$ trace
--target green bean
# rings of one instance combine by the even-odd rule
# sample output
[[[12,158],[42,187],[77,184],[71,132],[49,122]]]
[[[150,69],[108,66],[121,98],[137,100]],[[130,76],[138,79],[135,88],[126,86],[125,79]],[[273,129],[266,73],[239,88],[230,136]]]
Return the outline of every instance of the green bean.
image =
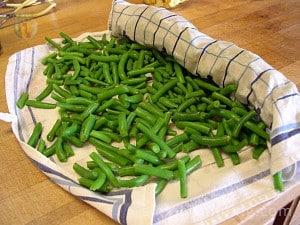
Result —
[[[88,140],[89,136],[90,136],[90,132],[92,131],[94,126],[96,122],[96,118],[95,115],[91,114],[84,120],[84,121],[81,128],[80,133],[80,137],[79,139],[83,142],[87,140]]]
[[[127,78],[127,76],[125,72],[125,66],[129,56],[129,53],[124,53],[120,58],[120,60],[118,66],[118,73],[121,80],[126,80]]]
[[[185,83],[185,80],[181,66],[177,63],[174,63],[174,69],[176,76],[177,77],[179,82],[181,83]]]
[[[27,92],[23,92],[16,103],[17,107],[20,109],[22,109],[26,104],[27,99],[28,101],[29,93]]]
[[[138,174],[135,171],[134,167],[133,165],[129,165],[127,166],[121,167],[117,170],[119,171],[117,172],[120,177],[129,176],[135,176]]]
[[[55,154],[56,150],[56,145],[57,141],[55,140],[50,146],[45,149],[43,149],[45,150],[41,153],[47,157],[49,157]]]
[[[103,71],[104,77],[106,81],[108,84],[112,84],[113,82],[110,72],[109,64],[107,63],[103,63]]]
[[[36,147],[37,144],[41,135],[43,128],[41,122],[39,122],[34,125],[34,128],[27,142],[28,145],[32,147]]]
[[[90,134],[91,137],[94,137],[104,142],[109,144],[110,143],[112,142],[112,138],[108,135],[105,132],[101,131],[92,130]]]
[[[162,88],[160,89],[153,95],[152,100],[154,102],[156,102],[162,95],[173,87],[178,83],[178,79],[172,79],[169,81],[165,84],[164,84]]]
[[[224,161],[222,157],[220,149],[217,147],[212,147],[211,150],[213,154],[213,156],[218,167],[223,167],[224,165]]]
[[[86,106],[82,105],[69,104],[64,102],[60,102],[57,104],[60,108],[73,112],[83,112],[86,108]]]
[[[276,172],[274,175],[273,173],[273,179],[275,191],[276,190],[281,192],[284,191],[284,184],[282,178],[282,171],[280,171]]]
[[[213,92],[211,96],[212,98],[212,99],[221,101],[222,102],[230,107],[236,106],[235,105],[235,103],[230,99],[223,95],[222,95],[218,92]]]
[[[247,145],[248,145],[248,141],[246,138],[244,139],[240,142],[236,144],[234,144],[223,146],[223,151],[228,153],[231,152],[237,152]]]
[[[158,196],[164,189],[167,185],[168,184],[168,180],[164,179],[161,178],[157,183],[155,190],[155,196]]]
[[[104,100],[106,100],[118,95],[127,93],[129,92],[129,88],[127,86],[123,85],[120,85],[116,86],[112,89],[106,91],[98,94],[97,97],[98,101],[101,102]]]
[[[153,125],[155,123],[156,119],[155,115],[153,115],[147,111],[141,108],[142,107],[137,107],[134,112],[136,113],[136,115],[143,119],[147,121],[148,123]]]
[[[253,110],[250,111],[242,117],[240,121],[237,123],[236,124],[232,132],[232,136],[235,137],[237,137],[238,136],[240,131],[245,123],[250,120],[250,119],[256,115],[256,112]]]
[[[26,100],[25,105],[29,106],[30,107],[45,109],[52,109],[56,108],[56,104],[52,103],[45,102],[33,100],[28,100],[30,99]]]
[[[97,172],[97,177],[94,181],[89,188],[90,190],[95,191],[100,189],[105,183],[106,179],[106,175],[98,168],[97,168],[93,170]]]
[[[204,124],[200,122],[183,121],[176,121],[174,125],[180,129],[182,129],[186,127],[189,127],[194,129],[201,133],[206,134],[208,135],[211,131],[211,129],[209,125],[208,124]]]
[[[182,134],[175,136],[172,138],[171,138],[165,142],[170,146],[173,146],[178,144],[178,143],[187,141],[189,140],[189,136],[185,133],[182,133]]]
[[[186,175],[190,174],[191,173],[197,169],[199,167],[200,167],[202,162],[200,156],[198,155],[196,156],[192,159],[186,163],[185,168],[186,166]],[[175,171],[174,172],[174,179],[178,179],[180,178],[179,173],[179,171],[177,170]]]
[[[185,164],[190,161],[190,157],[187,155],[184,156],[180,158],[181,159],[171,161],[158,166],[159,168],[164,169],[170,170],[174,170],[178,169],[178,161],[180,160],[184,162]]]
[[[72,148],[68,143],[64,141],[62,145],[63,146],[63,150],[65,151],[67,157],[69,157],[74,156],[74,152]]]
[[[155,155],[145,151],[146,150],[143,150],[137,149],[135,152],[136,157],[142,159],[151,163],[155,165],[163,165],[161,164],[165,163],[156,156]]]
[[[68,161],[67,160],[67,155],[63,148],[63,139],[62,137],[58,137],[57,140],[56,147],[56,151],[55,151],[57,158],[58,156],[59,161],[64,162]]]
[[[143,68],[132,70],[127,73],[128,76],[130,77],[134,77],[140,75],[149,73],[153,73],[155,70],[155,68],[151,67],[143,67]]]
[[[45,37],[45,39],[50,45],[58,50],[61,50],[61,47],[58,45],[60,44],[58,44],[48,37]]]
[[[92,103],[88,105],[86,109],[80,114],[80,120],[82,121],[88,117],[89,115],[93,113],[98,109],[99,105],[97,102],[92,102]]]
[[[40,139],[37,145],[37,151],[41,152],[42,154],[46,148],[46,145],[45,140],[41,139]]]
[[[52,85],[50,84],[49,83],[46,87],[36,98],[37,101],[41,101],[48,96],[49,96],[53,89]]]
[[[135,164],[134,167],[136,173],[139,173],[145,175],[153,176],[161,178],[168,180],[171,180],[173,177],[173,171],[159,168],[160,167],[154,167],[149,165],[141,164]]]
[[[240,164],[240,158],[238,154],[239,153],[233,152],[229,153],[229,154],[232,161],[233,165],[236,165]]]
[[[118,181],[114,175],[112,171],[109,167],[101,158],[97,153],[93,152],[88,155],[93,159],[106,176],[109,181],[114,187],[118,187],[120,186]]]
[[[135,156],[131,154],[131,152],[126,149],[120,149],[101,141],[95,138],[91,137],[88,140],[89,142],[97,148],[100,149],[105,149],[118,154],[121,156],[126,158],[133,162],[136,160]]]
[[[138,176],[134,178],[127,180],[121,180],[119,179],[118,181],[120,185],[120,187],[129,187],[129,188],[141,186],[145,184],[148,180],[149,179],[149,175],[142,175]]]
[[[249,144],[253,146],[257,146],[259,144],[259,140],[260,138],[258,134],[254,133],[252,133],[250,137]],[[261,129],[265,129],[265,124],[263,122],[259,122],[257,125],[258,128]]]
[[[138,106],[146,110],[154,115],[158,116],[159,117],[164,117],[164,113],[158,108],[154,105],[151,104],[147,102],[142,101],[144,102],[141,102]]]
[[[179,106],[171,100],[165,97],[160,97],[158,101],[168,108],[176,108]]]
[[[174,112],[172,118],[172,120],[177,121],[204,121],[207,115],[207,113],[203,112],[188,113],[184,112]]]
[[[96,61],[103,62],[108,62],[106,63],[114,61],[115,62],[119,62],[120,60],[119,56],[117,55],[111,55],[107,56],[103,55],[102,55],[93,54],[89,55],[89,58]]]
[[[77,147],[82,147],[84,143],[85,142],[83,142],[78,138],[75,136],[65,136],[64,139],[71,143],[73,145]]]
[[[73,40],[71,37],[63,32],[60,32],[59,35],[63,38],[64,38],[65,41],[71,43],[72,45],[74,41]]]
[[[165,120],[162,118],[158,118],[153,126],[153,127],[150,128],[151,132],[154,132],[152,133],[157,134],[161,128],[165,125]],[[146,136],[144,136],[136,141],[137,148],[138,146],[139,148],[145,145],[149,139],[148,140],[148,136],[144,135]]]
[[[53,90],[58,94],[65,98],[68,98],[73,96],[67,91],[63,89],[59,86],[55,84],[51,85],[53,86]]]
[[[180,182],[180,194],[181,198],[186,198],[187,196],[187,188],[186,167],[184,161],[180,160],[178,162],[178,170]]]
[[[73,122],[71,125],[60,132],[60,136],[64,137],[74,135],[79,131],[80,131],[80,127],[78,123]]]
[[[192,140],[188,141],[190,142],[185,143],[182,147],[182,151],[187,153],[195,150],[199,149],[201,145],[196,142]]]
[[[179,106],[177,109],[177,112],[181,112],[183,111],[193,104],[196,103],[196,99],[194,98],[190,98],[184,102],[180,105]]]
[[[102,49],[103,48],[103,44],[102,43],[91,36],[89,36],[91,35],[87,36],[87,39],[98,49]]]
[[[115,163],[121,166],[125,166],[130,164],[130,160],[129,160],[116,152],[109,150],[111,149],[103,148],[96,148],[99,154],[103,155],[102,156],[110,161]]]
[[[262,153],[265,151],[266,147],[265,145],[259,145],[255,146],[255,147],[252,153],[253,160],[254,159],[258,160]]]
[[[82,177],[93,180],[97,179],[98,173],[96,171],[92,171],[87,169],[83,167],[77,163],[76,162],[73,164],[73,168],[76,173]]]
[[[176,153],[161,139],[149,129],[144,125],[140,123],[137,123],[137,128],[139,129],[153,141],[158,144],[161,148],[161,149],[166,151],[169,158],[171,158],[175,157]]]
[[[236,91],[237,87],[238,87],[236,83],[231,84],[227,85],[219,90],[219,93],[222,95],[226,96],[230,94],[235,91]]]
[[[112,79],[114,84],[118,84],[119,82],[118,67],[116,62],[110,62],[111,73]]]
[[[61,119],[57,119],[56,121],[50,130],[47,135],[47,140],[51,142],[55,139],[58,128],[60,127],[62,123]]]
[[[123,138],[128,136],[128,126],[126,118],[126,114],[125,112],[121,112],[118,117],[119,127],[118,126],[121,137],[123,137]]]
[[[194,79],[194,81],[199,87],[209,91],[214,92],[218,91],[220,88],[216,86],[215,85],[208,82],[204,80],[200,79]]]
[[[220,137],[214,137],[204,136],[193,134],[190,136],[192,140],[193,140],[197,143],[201,145],[209,146],[211,147],[218,146],[222,146],[227,145],[230,141],[231,140],[230,136],[225,135]]]
[[[56,55],[58,55],[57,52],[54,52],[52,53],[47,56],[43,58],[42,58],[41,62],[43,65],[47,65],[48,63],[48,59],[51,59],[49,58],[54,59],[58,56]],[[49,69],[47,66],[46,70]]]
[[[71,98],[67,98],[65,102],[68,104],[72,104],[74,105],[76,104],[81,105],[85,105],[87,106],[93,103],[95,103],[91,100],[83,97],[69,97]]]

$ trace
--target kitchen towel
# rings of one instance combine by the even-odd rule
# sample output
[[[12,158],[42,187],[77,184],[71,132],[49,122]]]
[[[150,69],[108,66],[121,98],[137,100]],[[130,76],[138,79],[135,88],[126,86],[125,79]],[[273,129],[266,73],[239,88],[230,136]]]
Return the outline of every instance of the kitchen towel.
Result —
[[[239,85],[233,98],[243,103],[251,105],[259,112],[261,117],[270,128],[271,139],[268,151],[265,151],[259,160],[252,159],[250,147],[243,150],[240,155],[242,163],[234,167],[229,158],[225,158],[225,166],[218,169],[209,150],[197,150],[190,154],[193,156],[199,154],[203,162],[202,167],[188,177],[188,198],[181,199],[179,193],[179,182],[171,182],[156,199],[154,194],[155,184],[150,184],[133,189],[117,190],[105,195],[92,192],[78,185],[77,176],[72,169],[73,162],[85,163],[88,159],[88,155],[93,149],[90,145],[83,149],[76,149],[76,154],[66,163],[61,163],[54,157],[47,158],[26,144],[36,122],[41,121],[45,129],[50,128],[58,116],[57,110],[47,110],[47,117],[44,110],[26,107],[20,111],[15,104],[21,93],[25,90],[29,91],[30,96],[35,96],[43,90],[46,78],[42,74],[44,67],[40,62],[43,57],[51,53],[52,48],[45,44],[26,49],[16,53],[9,58],[6,74],[6,94],[9,113],[0,115],[0,119],[12,122],[12,128],[23,149],[32,161],[51,179],[67,191],[101,211],[121,224],[216,224],[280,195],[274,190],[272,176],[276,171],[284,170],[286,175],[285,187],[287,191],[299,185],[300,175],[298,170],[300,158],[297,147],[300,143],[299,139],[300,121],[300,102],[299,93],[295,85],[284,76],[269,65],[260,57],[231,43],[214,39],[202,33],[188,21],[184,18],[163,8],[158,8],[151,6],[130,4],[124,1],[113,1],[109,22],[109,31],[103,31],[108,35],[125,36],[139,43],[158,48],[175,57],[178,62],[195,75],[203,77],[210,77],[220,86],[235,82]],[[103,32],[82,34],[77,40],[84,40],[88,34],[100,39]]]

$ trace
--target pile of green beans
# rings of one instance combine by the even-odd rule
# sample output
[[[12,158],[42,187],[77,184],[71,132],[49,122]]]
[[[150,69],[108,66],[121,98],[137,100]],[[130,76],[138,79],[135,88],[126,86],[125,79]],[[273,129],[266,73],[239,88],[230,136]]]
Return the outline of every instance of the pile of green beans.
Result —
[[[23,93],[16,105],[20,107],[57,108],[60,116],[46,135],[47,140],[41,139],[42,125],[38,123],[28,143],[47,157],[55,155],[64,163],[74,152],[72,146],[81,147],[90,142],[97,150],[89,155],[91,159],[85,166],[74,163],[73,170],[80,175],[79,183],[93,191],[108,192],[116,188],[141,186],[149,182],[157,182],[156,194],[159,194],[170,180],[179,180],[181,198],[187,197],[187,175],[201,166],[201,159],[199,155],[191,159],[189,153],[197,149],[210,148],[218,167],[224,166],[224,157],[230,157],[234,165],[240,163],[239,152],[246,146],[253,146],[253,158],[257,160],[266,147],[269,136],[263,123],[256,112],[230,98],[237,88],[235,83],[222,88],[207,80],[194,76],[188,72],[171,57],[164,52],[135,43],[125,38],[119,39],[112,36],[108,39],[105,33],[99,40],[89,35],[86,42],[77,42],[64,33],[59,33],[63,41],[59,44],[46,37],[47,42],[53,47],[54,52],[42,59],[42,63],[45,67],[44,74],[47,78],[46,87],[35,99],[29,99],[28,93]],[[178,152],[185,153],[182,158],[175,157]],[[46,102],[47,97],[52,98],[56,103]]]

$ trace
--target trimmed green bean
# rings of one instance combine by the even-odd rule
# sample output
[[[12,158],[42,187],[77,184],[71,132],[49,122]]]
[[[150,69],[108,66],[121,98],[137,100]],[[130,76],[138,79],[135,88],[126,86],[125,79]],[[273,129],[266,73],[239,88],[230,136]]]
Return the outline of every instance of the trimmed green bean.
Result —
[[[181,198],[186,198],[187,196],[187,178],[186,167],[184,161],[180,160],[178,160],[178,169],[180,184],[180,194]]]
[[[17,107],[20,109],[22,109],[26,104],[27,99],[28,101],[29,93],[27,92],[23,92],[16,103]]]
[[[41,122],[39,122],[34,125],[34,128],[27,142],[28,145],[32,147],[36,147],[37,144],[41,135],[43,128]]]
[[[234,137],[238,137],[240,131],[245,123],[250,120],[250,119],[256,115],[256,112],[253,110],[250,111],[242,117],[240,121],[237,123],[236,124],[232,132],[232,136]]]
[[[161,139],[153,132],[144,125],[140,123],[137,123],[137,128],[139,129],[153,141],[158,144],[161,148],[161,149],[166,151],[169,158],[171,158],[175,157],[176,153]]]
[[[255,146],[255,147],[252,153],[253,160],[254,159],[258,160],[259,158],[265,150],[266,148],[266,146],[264,145],[259,145]]]
[[[98,190],[105,184],[106,180],[106,175],[98,168],[94,169],[95,172],[96,170],[97,176],[98,174],[97,178],[94,181],[89,188],[90,190],[94,191]]]
[[[280,171],[276,172],[274,175],[273,173],[273,179],[275,191],[276,190],[281,192],[284,191],[284,185],[282,177],[282,171]]]
[[[73,165],[73,168],[76,173],[82,177],[93,180],[97,179],[98,173],[96,171],[92,171],[87,169],[83,167],[79,164],[75,162]]]
[[[201,145],[213,147],[216,146],[223,146],[229,144],[231,139],[230,136],[224,135],[225,136],[215,137],[203,136],[195,134],[193,134],[190,136],[192,140],[193,140],[197,143]]]
[[[120,186],[118,181],[114,175],[112,171],[109,167],[102,159],[97,153],[93,152],[89,155],[92,159],[93,159],[106,176],[109,181],[114,187],[118,187]]]
[[[56,108],[56,104],[52,103],[45,102],[33,100],[28,100],[30,99],[26,100],[25,104],[30,107],[36,108],[47,109],[52,109]]]
[[[142,175],[138,176],[134,178],[126,180],[121,180],[119,179],[118,181],[120,185],[120,187],[127,187],[129,188],[141,186],[145,184],[148,180],[149,179],[149,175]]]
[[[167,185],[168,184],[168,180],[164,179],[161,178],[157,183],[155,190],[155,196],[158,196],[164,189]]]
[[[153,176],[161,178],[168,180],[171,180],[173,177],[173,171],[159,168],[160,167],[154,167],[149,165],[141,164],[135,164],[134,167],[136,173],[139,173],[145,175]]]

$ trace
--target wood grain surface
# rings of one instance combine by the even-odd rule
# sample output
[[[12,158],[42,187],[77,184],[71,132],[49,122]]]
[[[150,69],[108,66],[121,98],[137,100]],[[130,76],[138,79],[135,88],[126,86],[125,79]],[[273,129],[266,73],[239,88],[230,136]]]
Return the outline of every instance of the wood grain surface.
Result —
[[[215,38],[232,42],[259,55],[267,62],[280,71],[296,84],[299,90],[300,84],[300,0],[190,0],[183,7],[173,10],[188,19],[202,32]],[[10,225],[31,224],[39,225],[44,224],[73,224],[103,224],[110,225],[117,224],[105,215],[63,190],[46,177],[29,159],[23,152],[11,130],[10,124],[0,121],[0,224]],[[36,35],[30,38],[20,38],[15,33],[13,25],[0,29],[0,40],[4,51],[0,56],[0,112],[8,112],[5,93],[5,72],[9,56],[23,49],[45,43],[44,36],[52,38],[58,37],[58,33],[62,31],[74,37],[86,32],[106,31],[108,18],[111,7],[111,0],[75,0],[71,1],[65,0],[56,0],[57,6],[52,12],[35,20],[38,29]],[[234,217],[222,224],[237,224],[251,214],[265,206],[263,204],[245,213]],[[284,201],[273,206],[278,209],[288,202]],[[291,200],[297,196],[296,192],[289,195]],[[142,1],[132,0],[129,2],[138,3]],[[269,215],[270,219],[276,215]]]

